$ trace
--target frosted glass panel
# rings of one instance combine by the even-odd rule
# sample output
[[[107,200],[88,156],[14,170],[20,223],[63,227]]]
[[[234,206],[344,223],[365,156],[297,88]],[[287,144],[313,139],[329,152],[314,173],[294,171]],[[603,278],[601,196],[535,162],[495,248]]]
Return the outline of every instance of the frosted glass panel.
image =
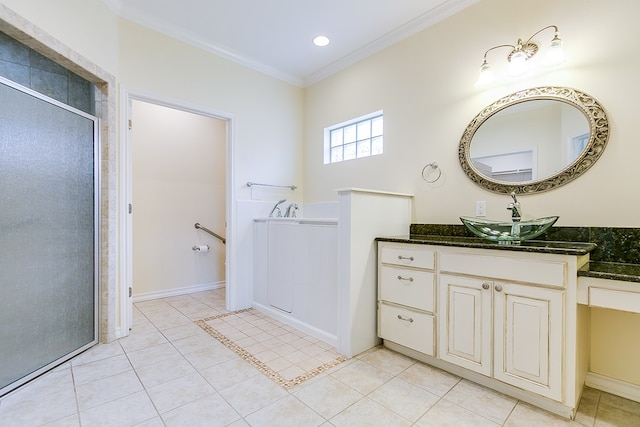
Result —
[[[0,83],[0,362],[0,395],[8,390],[11,383],[19,383],[33,373],[96,340],[95,196],[94,181],[94,137],[95,119],[58,106]]]

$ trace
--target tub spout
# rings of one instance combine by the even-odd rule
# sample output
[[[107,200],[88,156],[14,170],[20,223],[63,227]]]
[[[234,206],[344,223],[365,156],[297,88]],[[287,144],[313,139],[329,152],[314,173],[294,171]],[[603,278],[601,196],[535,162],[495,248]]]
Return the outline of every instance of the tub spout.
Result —
[[[272,209],[269,215],[270,218],[275,216],[278,217],[282,217],[282,214],[279,205],[287,201],[285,200],[287,199],[282,199],[277,202]]]

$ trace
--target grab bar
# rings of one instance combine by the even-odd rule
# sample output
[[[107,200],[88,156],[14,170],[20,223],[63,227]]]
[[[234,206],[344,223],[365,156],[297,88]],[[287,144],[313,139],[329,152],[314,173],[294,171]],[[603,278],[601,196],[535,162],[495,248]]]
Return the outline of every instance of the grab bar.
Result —
[[[214,237],[218,239],[224,244],[226,244],[226,239],[205,227],[200,225],[200,223],[195,223],[194,226],[197,229],[201,229]]]
[[[294,185],[282,185],[264,184],[251,182],[247,182],[247,186],[249,187],[256,186],[272,187],[281,188],[288,188],[292,190],[292,191],[298,188]]]

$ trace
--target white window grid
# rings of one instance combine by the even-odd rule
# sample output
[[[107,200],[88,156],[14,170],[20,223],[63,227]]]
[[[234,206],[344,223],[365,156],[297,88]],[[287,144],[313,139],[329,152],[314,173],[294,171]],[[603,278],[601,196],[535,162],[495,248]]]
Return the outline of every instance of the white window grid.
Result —
[[[382,111],[374,113],[325,129],[325,149],[324,164],[333,163],[376,155],[383,153],[383,116]]]

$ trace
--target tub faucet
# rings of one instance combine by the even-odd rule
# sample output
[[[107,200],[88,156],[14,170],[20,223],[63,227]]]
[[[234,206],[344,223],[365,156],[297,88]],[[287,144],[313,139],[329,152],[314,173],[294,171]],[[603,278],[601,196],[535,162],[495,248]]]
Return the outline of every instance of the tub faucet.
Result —
[[[284,217],[288,217],[295,218],[296,216],[296,211],[298,210],[298,206],[296,203],[293,203],[289,204],[285,212],[285,213]]]
[[[513,202],[509,203],[507,207],[508,210],[511,210],[512,217],[512,221],[515,222],[519,222],[521,219],[521,213],[520,209],[521,205],[517,200],[515,192],[511,192],[510,195],[513,200]]]
[[[270,218],[275,216],[278,217],[282,217],[282,214],[279,205],[287,201],[285,200],[287,199],[282,199],[277,202],[272,209],[269,215]]]

